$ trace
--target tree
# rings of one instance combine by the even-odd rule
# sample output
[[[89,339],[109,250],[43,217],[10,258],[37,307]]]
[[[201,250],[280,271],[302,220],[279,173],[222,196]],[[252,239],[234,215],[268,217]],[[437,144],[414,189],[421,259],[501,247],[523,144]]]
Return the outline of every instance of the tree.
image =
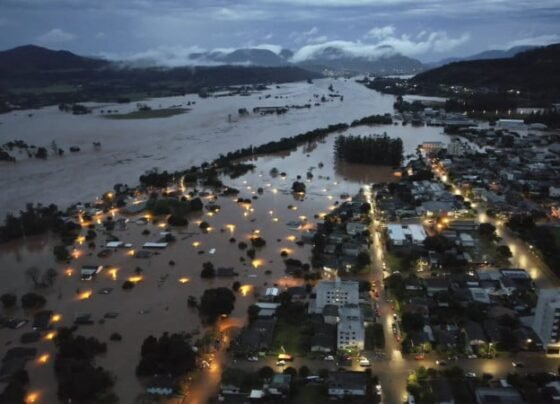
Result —
[[[406,333],[417,332],[423,329],[424,323],[424,318],[422,315],[417,313],[405,312],[402,316],[402,327]]]
[[[203,210],[204,205],[201,199],[197,197],[197,198],[192,199],[190,202],[190,209],[193,211],[199,211]]]
[[[14,294],[9,293],[5,293],[0,296],[0,301],[1,301],[4,308],[7,309],[13,308],[16,305],[17,301],[17,296]]]
[[[41,272],[39,268],[33,266],[33,267],[28,268],[25,272],[25,274],[26,278],[30,280],[33,284],[35,288],[37,288],[41,285],[40,278],[40,274]]]
[[[46,303],[46,299],[42,296],[32,292],[26,294],[21,297],[21,304],[24,309],[36,309],[41,307],[45,305]]]
[[[199,313],[207,323],[213,323],[222,315],[229,315],[233,310],[236,298],[231,289],[223,287],[205,290],[199,304]]]
[[[61,245],[59,246],[55,246],[53,249],[53,254],[54,254],[57,261],[67,261],[70,259],[70,255],[66,247]]]
[[[136,374],[141,377],[153,376],[157,374],[167,374],[176,377],[180,377],[184,376],[196,368],[196,354],[192,348],[187,338],[184,334],[171,334],[165,333],[158,339],[152,336],[147,337],[144,341],[141,348],[141,358],[136,370]]]
[[[267,366],[265,366],[258,370],[259,377],[264,380],[269,380],[273,377],[274,373],[274,371],[271,367]]]
[[[266,245],[266,241],[261,237],[260,236],[258,237],[252,237],[251,239],[251,243],[254,247],[259,248],[263,247]]]
[[[498,258],[505,261],[509,260],[513,256],[509,246],[505,245],[500,245],[496,247],[496,251]]]
[[[252,324],[258,317],[258,315],[260,311],[260,307],[259,307],[256,305],[253,304],[249,306],[247,311],[249,324]]]
[[[233,286],[232,284],[232,289],[234,292],[238,292],[241,286],[241,283],[238,281],[234,281]]]
[[[101,402],[110,396],[114,397],[111,392],[114,382],[112,375],[101,367],[93,365],[95,356],[106,352],[107,346],[93,337],[75,336],[70,328],[60,328],[55,339],[55,345],[57,349],[54,362],[54,368],[58,383],[58,396],[60,400],[82,402]]]
[[[310,374],[311,373],[309,368],[306,366],[304,365],[300,367],[298,373],[299,373],[299,377],[303,379],[307,378]]]
[[[454,247],[454,243],[446,237],[440,234],[436,234],[438,235],[427,237],[424,241],[424,245],[427,250],[431,250],[442,253]]]
[[[188,225],[188,221],[185,216],[174,214],[172,214],[167,220],[168,224],[172,226],[186,226]]]
[[[14,373],[10,378],[9,382],[5,387],[2,393],[0,393],[0,402],[5,403],[22,404],[26,402],[25,398],[26,396],[27,386],[29,382],[29,378],[28,374],[26,370],[19,370]]]
[[[357,257],[357,263],[360,268],[363,268],[370,264],[371,262],[370,254],[367,252],[360,252]]]
[[[203,268],[201,272],[201,278],[208,279],[214,278],[216,276],[216,272],[214,266],[211,262],[206,262],[202,264]]]
[[[305,183],[297,181],[295,181],[292,185],[292,192],[297,193],[305,193],[306,191],[306,187]]]
[[[490,238],[494,238],[495,234],[496,227],[489,223],[481,223],[479,226],[479,233],[482,237],[483,236]]]
[[[54,283],[58,276],[58,272],[53,268],[49,268],[43,273],[42,280],[43,278],[42,283],[43,283],[47,286],[53,286]]]
[[[297,375],[297,370],[295,368],[291,367],[288,367],[284,369],[283,374],[285,374],[290,375],[293,380]]]

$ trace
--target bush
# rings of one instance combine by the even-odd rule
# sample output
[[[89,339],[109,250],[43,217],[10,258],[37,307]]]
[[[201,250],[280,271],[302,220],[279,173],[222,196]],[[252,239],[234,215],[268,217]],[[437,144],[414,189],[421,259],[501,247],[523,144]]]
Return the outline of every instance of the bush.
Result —
[[[238,244],[238,248],[242,250],[246,249],[248,245],[246,244],[248,243],[243,242],[239,242]]]
[[[239,281],[235,281],[232,286],[232,290],[235,292],[238,292],[241,286],[241,283]]]
[[[45,305],[46,303],[46,299],[42,296],[32,292],[26,294],[21,297],[21,304],[24,309],[34,309],[39,308]]]
[[[0,296],[0,301],[1,301],[4,308],[7,309],[12,308],[16,305],[17,301],[17,296],[13,294],[9,293],[5,293]]]

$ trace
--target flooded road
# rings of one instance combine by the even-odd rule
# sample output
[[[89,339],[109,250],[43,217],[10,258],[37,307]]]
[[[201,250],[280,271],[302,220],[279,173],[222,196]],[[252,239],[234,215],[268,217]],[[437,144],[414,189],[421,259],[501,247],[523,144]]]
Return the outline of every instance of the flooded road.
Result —
[[[0,115],[0,144],[15,140],[22,140],[31,145],[46,147],[51,155],[52,142],[65,150],[64,156],[50,156],[45,160],[30,158],[23,152],[15,154],[17,164],[0,162],[0,187],[3,191],[0,197],[0,217],[24,207],[26,203],[53,203],[63,206],[80,201],[90,201],[99,195],[101,190],[109,190],[117,183],[137,184],[139,175],[157,166],[160,170],[179,170],[216,158],[220,154],[251,145],[257,145],[336,123],[349,123],[353,120],[374,114],[392,113],[393,96],[372,91],[351,80],[321,79],[312,83],[295,83],[270,86],[269,90],[247,96],[237,96],[201,99],[197,95],[152,99],[145,103],[155,109],[194,103],[190,112],[168,118],[154,119],[116,120],[104,118],[100,111],[110,109],[122,113],[136,110],[136,104],[87,104],[94,109],[92,114],[77,116],[62,112],[55,106],[38,110],[14,112]],[[439,128],[389,127],[387,131],[389,135],[402,136],[405,143],[417,144],[422,140],[441,140]],[[292,109],[284,115],[262,115],[250,113],[247,117],[240,117],[238,111],[241,107],[250,110],[258,106],[304,105],[309,103],[313,106],[309,109]],[[343,97],[344,101],[328,97],[330,84]],[[355,128],[361,133],[370,133],[386,130],[379,128]],[[67,150],[72,146],[80,147],[80,152],[72,153]],[[101,148],[95,148],[92,142],[101,142]],[[327,101],[320,102],[324,95]]]

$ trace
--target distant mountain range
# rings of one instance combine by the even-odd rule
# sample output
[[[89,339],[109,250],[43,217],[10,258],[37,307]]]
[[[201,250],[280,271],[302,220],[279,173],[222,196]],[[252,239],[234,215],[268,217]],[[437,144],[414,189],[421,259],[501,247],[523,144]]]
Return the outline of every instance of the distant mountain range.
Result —
[[[415,76],[412,81],[420,84],[431,85],[435,84],[460,85],[472,88],[484,88],[501,90],[516,89],[530,92],[534,95],[560,96],[560,48],[560,44],[545,46],[519,53],[509,58],[466,61],[457,62],[426,71]]]
[[[410,74],[424,70],[422,63],[415,59],[409,58],[394,52],[390,49],[380,49],[380,55],[375,57],[358,57],[347,54],[343,49],[335,47],[329,47],[312,55],[308,60],[297,63],[292,62],[293,52],[285,48],[278,53],[267,49],[253,48],[246,48],[229,51],[214,51],[195,53],[189,55],[185,65],[207,66],[228,65],[272,67],[285,67],[289,66],[302,68],[317,73],[325,72],[381,75],[394,74]],[[109,61],[101,59],[79,56],[67,51],[55,51],[32,45],[28,45],[0,52],[0,72],[8,73],[12,72],[19,73],[37,71],[47,71],[75,69],[89,69],[110,68],[117,65],[121,67],[148,68],[159,67],[159,61],[151,59],[141,59],[129,61]]]
[[[349,55],[340,48],[334,47],[328,47],[318,52],[313,54],[312,57],[298,64],[299,66],[312,71],[321,72],[329,71],[381,75],[412,74],[426,69],[421,62],[415,59],[407,57],[395,52],[390,48],[380,49],[380,55],[375,57],[357,56]]]
[[[501,59],[510,58],[518,54],[526,51],[531,50],[536,48],[536,46],[518,46],[503,50],[489,50],[485,51],[472,55],[464,57],[458,57],[446,58],[434,63],[427,63],[428,66],[433,67],[437,67],[445,65],[451,63],[462,61],[484,60],[491,59]]]

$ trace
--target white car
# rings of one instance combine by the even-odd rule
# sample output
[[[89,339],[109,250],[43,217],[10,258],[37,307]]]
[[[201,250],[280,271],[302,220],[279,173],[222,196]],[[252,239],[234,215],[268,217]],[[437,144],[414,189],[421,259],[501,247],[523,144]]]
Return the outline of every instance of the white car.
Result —
[[[251,356],[246,359],[251,362],[256,362],[258,361],[258,357],[254,356]]]
[[[280,360],[276,362],[276,365],[282,367],[282,366],[286,366],[286,362],[284,360]]]
[[[465,376],[471,378],[475,378],[477,377],[476,373],[471,371],[472,372],[469,372],[465,373]]]
[[[325,361],[333,361],[335,360],[334,356],[330,355],[326,356],[324,358]]]
[[[370,361],[366,358],[361,358],[359,362],[359,365],[362,367],[367,367],[371,366]]]

